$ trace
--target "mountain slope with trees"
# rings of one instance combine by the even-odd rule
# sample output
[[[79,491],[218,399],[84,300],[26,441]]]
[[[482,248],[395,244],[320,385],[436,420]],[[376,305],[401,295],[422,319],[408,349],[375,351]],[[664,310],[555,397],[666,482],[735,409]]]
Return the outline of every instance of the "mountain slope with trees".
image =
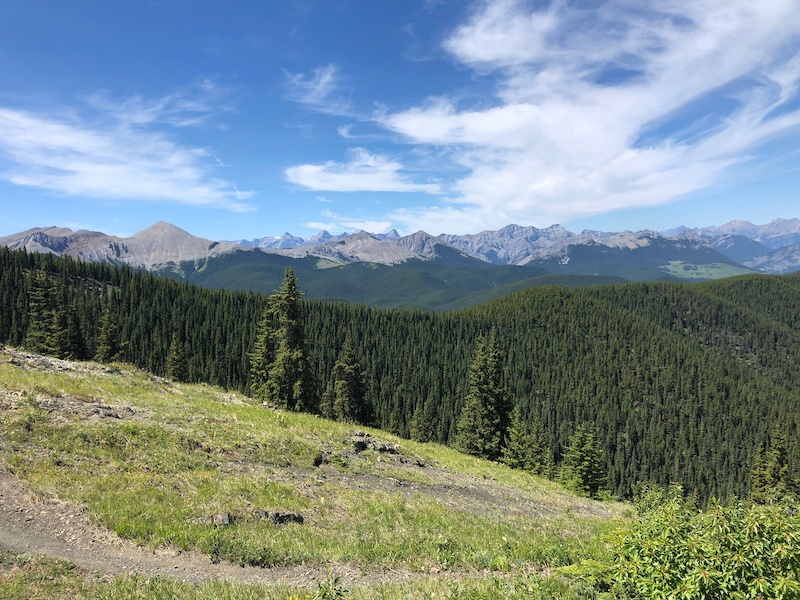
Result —
[[[701,284],[643,283],[575,289],[547,287],[525,291],[465,310],[440,314],[395,309],[383,310],[334,302],[299,302],[299,315],[317,394],[331,379],[348,335],[351,339],[349,364],[358,363],[375,425],[404,437],[419,436],[449,444],[456,443],[459,420],[468,395],[469,370],[479,338],[494,330],[509,407],[516,407],[524,421],[541,423],[547,446],[546,464],[561,466],[576,430],[587,426],[603,454],[608,487],[614,494],[630,497],[639,481],[678,482],[701,499],[749,494],[750,472],[760,446],[770,438],[772,424],[778,423],[787,439],[786,462],[794,471],[800,463],[797,428],[800,418],[800,377],[795,369],[800,357],[800,278],[750,276]],[[95,356],[109,347],[121,358],[158,374],[168,373],[168,357],[181,349],[187,378],[253,393],[251,374],[259,327],[270,301],[263,295],[200,288],[123,268],[0,249],[0,341],[15,347],[33,343],[30,332],[42,324],[34,313],[47,314],[53,354]],[[37,289],[47,288],[43,301]]]

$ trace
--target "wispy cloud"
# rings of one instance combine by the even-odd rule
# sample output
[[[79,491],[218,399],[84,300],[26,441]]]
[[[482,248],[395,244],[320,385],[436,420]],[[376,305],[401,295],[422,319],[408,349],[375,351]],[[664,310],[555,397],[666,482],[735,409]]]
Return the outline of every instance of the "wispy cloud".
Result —
[[[18,108],[0,107],[0,178],[18,185],[35,187],[69,195],[114,200],[173,202],[216,207],[236,211],[255,210],[247,201],[254,195],[252,191],[239,191],[232,183],[210,175],[221,161],[206,149],[183,145],[163,131],[157,131],[153,124],[184,127],[204,119],[211,107],[202,102],[174,96],[148,101],[138,97],[115,103],[101,95],[95,95],[89,103],[91,117],[78,116],[73,109],[68,116],[52,116],[54,111],[43,114]]]
[[[371,153],[361,147],[349,151],[350,160],[344,164],[331,161],[320,164],[306,164],[289,167],[284,171],[287,180],[310,190],[338,192],[358,192],[362,191],[381,192],[420,192],[432,194],[441,193],[441,185],[433,183],[416,183],[404,172],[402,164],[392,159],[382,155]]]
[[[625,0],[614,0],[585,7],[556,0],[540,8],[521,0],[485,0],[442,44],[453,60],[495,81],[494,95],[471,107],[450,96],[431,98],[410,109],[378,115],[378,122],[413,145],[443,149],[455,165],[467,173],[453,182],[447,204],[392,213],[391,218],[409,227],[436,231],[443,222],[450,229],[474,230],[516,222],[544,225],[613,210],[667,203],[712,185],[728,174],[730,167],[755,158],[762,146],[781,137],[800,133],[800,15],[795,0],[776,0],[760,3],[747,0],[670,0],[653,7]]]
[[[228,102],[229,90],[208,79],[204,79],[200,83],[177,90],[167,95],[155,98],[148,98],[138,95],[120,100],[103,91],[92,94],[87,97],[87,104],[100,114],[112,117],[120,123],[131,125],[163,124],[175,127],[190,127],[202,125],[214,117],[231,109]]]
[[[289,99],[307,106],[315,111],[329,114],[342,115],[348,115],[352,113],[350,99],[340,93],[341,77],[338,67],[332,63],[314,69],[308,74],[285,72],[286,78],[285,87],[286,95]]]

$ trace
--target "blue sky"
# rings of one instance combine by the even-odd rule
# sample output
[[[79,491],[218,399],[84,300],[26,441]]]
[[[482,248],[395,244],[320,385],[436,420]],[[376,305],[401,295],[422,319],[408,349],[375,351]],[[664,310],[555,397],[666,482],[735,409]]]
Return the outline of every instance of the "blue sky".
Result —
[[[572,230],[663,229],[721,224],[735,218],[761,223],[800,215],[800,11],[795,0],[536,1],[510,0],[301,0],[286,2],[183,0],[83,0],[76,2],[21,0],[0,3],[0,235],[51,224],[128,236],[162,219],[211,240],[348,230],[471,233],[512,223],[545,227],[557,222]]]

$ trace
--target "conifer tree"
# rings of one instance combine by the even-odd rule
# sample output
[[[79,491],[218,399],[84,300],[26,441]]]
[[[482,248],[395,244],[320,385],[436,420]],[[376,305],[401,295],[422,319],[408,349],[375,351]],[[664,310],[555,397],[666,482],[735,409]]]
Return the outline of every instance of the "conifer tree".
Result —
[[[166,363],[167,375],[170,379],[179,382],[187,382],[189,378],[188,362],[179,340],[179,336],[176,333],[173,337],[169,350]]]
[[[301,294],[292,270],[286,269],[284,279],[280,288],[270,299],[270,310],[276,326],[273,337],[274,355],[263,390],[263,394],[266,400],[289,410],[313,412],[317,407],[315,399],[315,388],[305,347],[303,325],[300,318],[300,306]]]
[[[120,354],[116,322],[109,303],[103,310],[100,321],[100,326],[95,357],[98,362],[109,363],[118,359]]]
[[[266,385],[269,378],[269,372],[275,357],[274,340],[274,331],[272,327],[272,313],[268,306],[263,313],[256,332],[256,338],[253,351],[248,354],[250,364],[249,379],[250,394],[255,398],[266,399]]]
[[[418,404],[413,414],[410,426],[410,433],[411,439],[421,442],[428,442],[433,441],[436,437],[435,431],[436,417],[434,403],[435,400],[429,396],[424,402]]]
[[[775,426],[770,435],[769,443],[765,442],[758,446],[750,474],[750,500],[757,504],[770,504],[787,496],[794,496],[796,492],[796,486],[791,477],[788,461],[787,439],[778,426]]]
[[[326,419],[335,420],[336,416],[334,409],[335,394],[333,377],[331,377],[321,397],[320,408],[320,415]]]
[[[507,442],[503,450],[502,462],[513,468],[528,470],[536,474],[542,475],[547,473],[548,469],[547,453],[548,447],[546,440],[544,429],[539,419],[535,417],[528,422],[523,417],[518,405],[512,412]]]
[[[503,449],[502,458],[502,462],[512,468],[521,469],[527,469],[530,463],[529,446],[530,441],[527,424],[524,420],[519,405],[512,410],[507,442]]]
[[[24,342],[24,347],[33,352],[47,353],[49,345],[48,338],[50,303],[46,274],[42,271],[36,271],[30,278],[28,285],[29,289],[28,312],[28,326]]]
[[[372,408],[366,395],[366,388],[365,375],[356,357],[351,335],[348,332],[342,350],[333,370],[331,380],[333,384],[333,411],[337,420],[367,425],[373,421]]]
[[[547,433],[543,423],[538,416],[533,416],[529,422],[529,446],[530,458],[528,470],[535,474],[550,477],[554,469],[554,465]]]
[[[67,349],[67,357],[72,359],[81,360],[87,358],[87,353],[86,342],[78,313],[77,307],[74,305],[70,307],[67,317],[66,339]]]
[[[597,443],[595,434],[582,424],[570,438],[570,445],[567,451],[559,476],[561,483],[575,492],[593,498],[597,498],[601,489],[606,484],[606,474],[602,451]]]
[[[29,281],[29,324],[24,343],[25,347],[32,351],[62,358],[69,356],[69,339],[68,335],[65,309],[58,303],[58,290],[46,271],[36,271]]]
[[[469,390],[457,424],[456,447],[463,452],[495,461],[500,455],[507,429],[508,409],[506,395],[502,379],[502,364],[495,333],[493,329],[488,338],[481,335],[478,339],[474,356],[469,371]]]

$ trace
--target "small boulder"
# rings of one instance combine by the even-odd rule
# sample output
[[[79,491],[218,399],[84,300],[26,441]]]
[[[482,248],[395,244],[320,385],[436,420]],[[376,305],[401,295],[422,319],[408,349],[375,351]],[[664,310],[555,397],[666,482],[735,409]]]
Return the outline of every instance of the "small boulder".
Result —
[[[229,525],[232,519],[230,513],[221,513],[213,515],[213,524],[218,526],[225,525]]]
[[[191,519],[190,523],[196,524],[218,526],[226,526],[231,524],[232,520],[231,514],[226,512],[212,515],[205,515]]]
[[[253,512],[254,516],[260,519],[269,519],[273,524],[282,525],[290,523],[303,524],[304,522],[304,518],[301,513],[290,511],[266,511],[262,509],[258,509]]]
[[[356,430],[351,433],[347,440],[348,443],[352,444],[356,452],[361,452],[370,449],[374,450],[380,453],[385,453],[396,454],[400,452],[400,446],[397,444],[380,440],[373,437],[369,434],[360,430]]]

